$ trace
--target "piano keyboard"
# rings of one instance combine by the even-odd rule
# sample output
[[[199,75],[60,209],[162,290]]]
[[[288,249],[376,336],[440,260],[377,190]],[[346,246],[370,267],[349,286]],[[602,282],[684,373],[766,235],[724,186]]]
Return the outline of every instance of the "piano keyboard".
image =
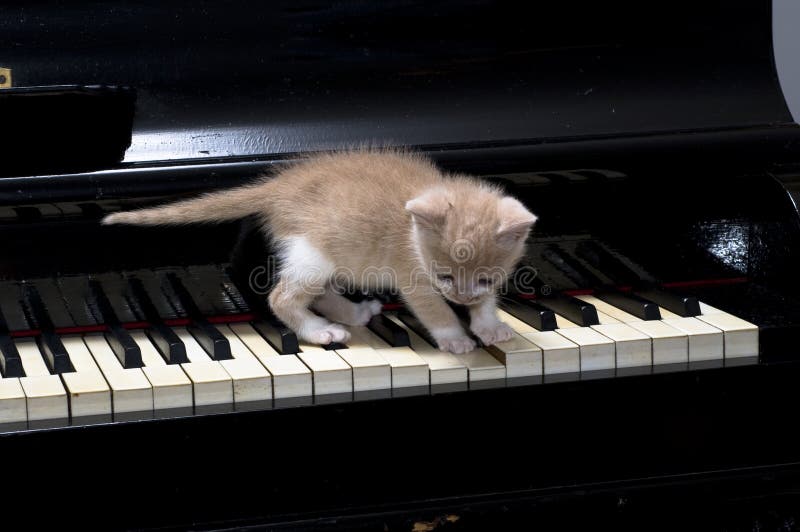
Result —
[[[201,319],[201,325],[151,327],[128,330],[122,328],[78,334],[57,334],[47,328],[48,318],[39,315],[40,337],[11,337],[7,331],[1,331],[0,424],[9,429],[233,411],[342,400],[379,397],[575,379],[597,378],[751,363],[758,357],[758,326],[701,302],[696,317],[671,304],[659,307],[634,294],[597,294],[531,302],[519,299],[500,310],[498,315],[516,331],[513,339],[459,355],[438,351],[414,319],[402,313],[388,312],[376,317],[368,327],[351,327],[352,338],[348,345],[319,346],[282,340],[287,332],[271,321],[259,319],[213,324]],[[141,357],[126,358],[123,346],[128,337]],[[21,369],[14,370],[17,357]],[[552,311],[554,320],[545,316]]]

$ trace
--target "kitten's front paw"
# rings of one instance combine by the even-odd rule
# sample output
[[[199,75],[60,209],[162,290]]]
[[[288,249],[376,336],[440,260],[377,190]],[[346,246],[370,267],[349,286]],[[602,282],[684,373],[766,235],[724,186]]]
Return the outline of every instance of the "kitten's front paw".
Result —
[[[476,346],[476,341],[462,333],[461,334],[452,336],[448,335],[443,337],[434,335],[436,341],[440,350],[458,354],[466,353],[474,350]]]
[[[334,342],[339,343],[345,343],[350,340],[351,336],[350,332],[342,326],[337,324],[331,324],[319,329],[309,331],[304,335],[304,339],[314,344],[322,345],[326,345]]]
[[[359,303],[358,302],[353,325],[360,326],[365,326],[371,319],[374,316],[381,313],[382,309],[382,303],[378,300],[372,299],[374,300],[366,300]]]
[[[496,343],[506,341],[511,339],[514,333],[513,328],[502,322],[498,321],[491,324],[473,324],[471,327],[472,332],[479,338],[484,345],[492,345]]]

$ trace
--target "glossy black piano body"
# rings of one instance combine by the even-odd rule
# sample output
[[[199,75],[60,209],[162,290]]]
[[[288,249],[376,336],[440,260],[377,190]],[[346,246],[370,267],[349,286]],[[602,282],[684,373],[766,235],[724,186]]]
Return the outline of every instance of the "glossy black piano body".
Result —
[[[584,528],[600,522],[623,527],[679,527],[698,508],[707,516],[691,523],[706,528],[736,526],[769,510],[796,517],[799,455],[794,424],[800,368],[800,287],[794,277],[800,253],[800,222],[796,207],[800,133],[781,96],[772,57],[769,5],[680,5],[659,20],[633,21],[639,5],[513,8],[484,2],[424,5],[402,2],[324,6],[306,3],[132,6],[123,2],[56,11],[46,6],[3,6],[0,29],[17,43],[0,61],[9,62],[16,85],[101,84],[133,86],[139,95],[131,147],[118,167],[87,174],[25,175],[0,179],[3,283],[213,265],[246,274],[269,254],[245,222],[221,226],[147,229],[98,226],[101,214],[246,182],[301,153],[368,142],[416,146],[450,169],[474,173],[503,183],[540,216],[529,260],[554,292],[590,289],[543,259],[540,250],[587,239],[598,243],[655,282],[678,288],[760,326],[760,359],[752,364],[557,382],[513,382],[485,389],[219,413],[49,428],[26,427],[0,434],[4,468],[4,521],[122,528],[268,526],[291,528],[405,530],[422,521],[482,530],[546,524]],[[623,287],[627,280],[608,273],[610,282]],[[3,300],[4,313],[19,301]],[[22,511],[37,504],[48,511]]]

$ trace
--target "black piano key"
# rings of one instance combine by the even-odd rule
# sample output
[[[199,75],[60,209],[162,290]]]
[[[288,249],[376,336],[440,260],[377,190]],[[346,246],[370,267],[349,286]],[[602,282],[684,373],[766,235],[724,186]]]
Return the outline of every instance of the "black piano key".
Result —
[[[47,364],[49,369],[52,374],[59,374],[75,371],[70,358],[59,337],[51,330],[43,330],[38,340],[38,344]]]
[[[337,342],[333,342],[322,346],[324,350],[330,350],[347,349],[347,345]]]
[[[262,320],[252,323],[253,327],[266,339],[269,344],[281,354],[295,354],[300,352],[299,343],[297,337],[293,331],[284,325],[278,320],[270,315],[263,315]]]
[[[25,377],[23,365],[14,341],[7,333],[0,333],[0,370],[5,378],[20,377]]]
[[[24,303],[20,286],[16,283],[4,282],[0,284],[0,307],[6,320],[9,331],[17,331],[35,328],[35,324],[30,324]]]
[[[89,288],[88,279],[83,276],[67,276],[58,278],[58,286],[63,296],[67,309],[76,325],[81,326],[90,326],[102,323],[92,311],[88,304],[89,296]]]
[[[74,371],[68,354],[59,337],[55,334],[54,325],[41,298],[36,286],[29,284],[23,284],[23,294],[25,305],[33,319],[41,330],[41,334],[39,338],[39,345],[44,354],[52,373],[58,373]]]
[[[185,346],[175,332],[170,328],[161,323],[157,323],[147,330],[146,334],[150,340],[167,362],[171,364],[177,364],[188,363],[189,361]]]
[[[229,284],[231,282],[220,268],[209,265],[191,266],[186,269],[191,277],[201,288],[204,294],[205,299],[209,302],[216,314],[233,314],[242,312],[238,304],[231,296],[230,291],[233,287],[230,285],[226,286],[226,280]]]
[[[438,348],[438,344],[418,318],[410,312],[406,310],[399,310],[397,316],[402,322],[430,345]]]
[[[191,270],[186,269],[180,273],[179,277],[183,286],[189,294],[199,311],[200,315],[207,316],[222,314],[220,307],[216,305],[214,300],[219,290],[216,290],[207,283],[203,283]]]
[[[213,360],[224,360],[233,358],[228,340],[215,326],[204,319],[195,319],[187,328],[192,335]]]
[[[634,293],[624,292],[613,290],[599,290],[594,295],[598,298],[642,320],[661,320],[661,314],[658,305],[649,300],[641,297]]]
[[[653,287],[634,290],[635,294],[664,308],[682,317],[693,317],[701,314],[698,298],[691,296],[687,296],[660,289]]]
[[[604,274],[616,284],[627,285],[636,284],[641,281],[640,276],[628,266],[606,249],[594,241],[586,240],[577,244],[576,249],[576,254],[597,270]]]
[[[199,343],[214,360],[223,360],[233,358],[228,340],[219,330],[207,321],[181,279],[173,272],[166,274],[166,281],[178,299],[192,321],[188,327],[188,329]]]
[[[126,279],[117,273],[103,273],[92,277],[99,282],[110,303],[118,319],[123,323],[127,322],[146,321],[146,317],[136,305],[135,300],[128,295],[129,287]]]
[[[100,321],[108,326],[109,330],[105,335],[110,346],[124,368],[134,368],[143,366],[140,348],[127,331],[123,328],[100,283],[93,278],[89,281],[90,297],[90,306],[93,307]]]
[[[556,295],[558,296],[543,298],[537,300],[541,305],[552,310],[557,314],[581,326],[586,327],[599,324],[599,319],[595,307],[592,305],[579,299],[569,296]]]
[[[162,289],[162,280],[157,276],[155,272],[148,270],[138,270],[129,274],[129,278],[136,279],[138,283],[141,287],[146,298],[157,311],[156,315],[162,320],[186,317],[181,309],[176,309],[172,300],[166,295]]]
[[[49,318],[55,328],[72,327],[77,325],[72,316],[67,309],[65,300],[54,279],[37,279],[29,283],[35,286]]]
[[[24,376],[24,369],[18,351],[14,342],[9,333],[10,333],[5,317],[0,308],[0,371],[2,371],[2,375],[8,378],[13,377],[20,377]]]
[[[129,296],[141,310],[145,318],[150,324],[150,329],[145,332],[163,357],[171,364],[178,364],[189,362],[185,346],[175,332],[161,321],[158,311],[150,299],[142,281],[137,278],[128,278]]]
[[[604,283],[592,272],[582,264],[574,257],[556,245],[553,244],[546,247],[541,254],[544,259],[551,264],[579,287],[587,287],[598,286]]]
[[[105,333],[106,340],[124,368],[138,368],[143,367],[143,363],[140,348],[127,331],[120,324],[108,324],[109,331]]]
[[[229,272],[229,268],[225,270],[221,271],[221,284],[230,301],[235,305],[237,311],[244,313],[251,312],[251,307],[233,280]]]
[[[386,342],[392,347],[410,347],[410,340],[407,330],[397,324],[381,313],[372,317],[367,326],[370,330]]]
[[[543,306],[535,301],[521,298],[517,299],[507,297],[501,300],[500,305],[506,311],[522,321],[541,331],[551,331],[557,329],[556,317],[554,312],[549,308]]]

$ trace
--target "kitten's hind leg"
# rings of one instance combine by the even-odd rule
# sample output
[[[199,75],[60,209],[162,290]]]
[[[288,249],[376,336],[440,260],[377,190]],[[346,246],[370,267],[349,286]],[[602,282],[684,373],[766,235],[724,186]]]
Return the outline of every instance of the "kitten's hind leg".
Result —
[[[315,296],[308,288],[298,283],[293,283],[282,278],[271,291],[269,297],[269,305],[275,315],[302,339],[314,344],[325,345],[333,342],[346,343],[350,338],[350,333],[341,325],[332,323],[310,311],[309,307]]]
[[[292,237],[281,241],[281,269],[278,282],[269,294],[269,304],[274,314],[298,335],[302,339],[311,343],[324,345],[334,342],[344,343],[350,339],[350,333],[342,325],[334,324],[310,311],[309,307],[314,299],[325,293],[327,284],[334,268],[325,255],[303,237]]]
[[[314,301],[312,307],[330,320],[348,325],[357,326],[363,326],[367,324],[372,317],[380,313],[383,305],[377,300],[365,300],[358,303],[351,301],[342,295],[328,288],[325,293]]]

